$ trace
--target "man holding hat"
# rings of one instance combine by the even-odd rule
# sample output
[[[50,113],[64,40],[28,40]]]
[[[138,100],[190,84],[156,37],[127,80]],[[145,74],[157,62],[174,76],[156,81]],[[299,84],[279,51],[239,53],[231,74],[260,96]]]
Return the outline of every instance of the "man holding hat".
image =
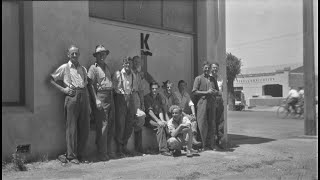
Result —
[[[89,134],[90,119],[89,116],[89,100],[86,85],[87,87],[87,72],[85,68],[81,66],[78,60],[80,55],[79,48],[73,45],[68,49],[68,55],[69,61],[62,65],[51,74],[51,83],[58,89],[66,95],[65,100],[64,106],[66,122],[66,137],[67,151],[66,156],[62,155],[59,156],[59,160],[65,163],[69,161],[76,164],[79,164],[79,160],[83,154],[87,141]],[[63,82],[63,86],[59,85],[57,82],[59,80]]]
[[[116,136],[115,138],[117,145],[118,152],[121,157],[125,157],[125,154],[129,154],[129,151],[127,149],[127,144],[133,130],[134,117],[137,111],[134,108],[134,102],[132,96],[138,89],[134,89],[138,86],[134,84],[136,82],[133,74],[131,70],[132,66],[131,57],[124,57],[123,62],[122,69],[115,72],[113,76],[113,82],[115,93],[114,98],[115,96],[115,120]]]
[[[94,102],[92,108],[94,116],[96,123],[96,141],[98,152],[98,157],[101,161],[105,161],[109,160],[110,152],[108,156],[108,148],[109,150],[114,131],[114,114],[115,112],[113,94],[113,89],[110,69],[109,68],[105,61],[106,58],[109,53],[109,49],[107,51],[103,45],[97,45],[93,54],[96,59],[96,62],[90,66],[88,73],[89,92]]]

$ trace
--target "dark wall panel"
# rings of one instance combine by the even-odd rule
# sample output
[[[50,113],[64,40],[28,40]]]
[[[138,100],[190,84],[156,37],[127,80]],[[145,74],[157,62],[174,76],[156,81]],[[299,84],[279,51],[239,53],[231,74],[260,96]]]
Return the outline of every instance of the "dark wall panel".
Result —
[[[193,32],[194,30],[194,1],[192,0],[164,0],[163,3],[163,19],[164,27],[177,30],[184,32]]]
[[[122,20],[123,18],[123,4],[124,4],[123,0],[108,0],[106,1],[89,1],[89,15],[93,17],[105,18],[107,19]]]
[[[125,3],[125,18],[127,21],[139,24],[151,26],[156,26],[161,27],[161,1],[151,0],[152,1],[132,0],[126,0]]]

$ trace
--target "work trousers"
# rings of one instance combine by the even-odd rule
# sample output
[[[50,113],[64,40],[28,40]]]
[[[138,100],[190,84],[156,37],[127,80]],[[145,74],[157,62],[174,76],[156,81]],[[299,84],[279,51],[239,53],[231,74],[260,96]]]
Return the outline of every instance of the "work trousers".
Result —
[[[159,148],[159,152],[167,152],[169,151],[167,141],[167,133],[168,131],[167,126],[163,127],[161,127],[154,121],[147,117],[146,120],[145,126],[148,128],[152,129],[153,131],[156,135],[157,141]]]
[[[143,150],[142,143],[142,128],[145,122],[145,117],[137,117],[135,114],[134,116],[134,120],[133,125],[135,136],[134,135],[135,141],[134,141],[135,146],[135,150],[136,150],[140,152],[144,151]],[[138,92],[133,92],[132,95],[133,102],[134,106],[134,111],[136,115],[137,111],[138,108],[141,109],[141,101]]]
[[[221,96],[217,96],[216,99],[216,119],[215,117],[216,123],[216,135],[217,137],[216,142],[217,144],[221,144],[221,141],[224,135],[224,109],[223,100]]]
[[[117,142],[119,147],[120,146],[126,147],[128,140],[130,137],[132,133],[133,129],[133,125],[135,113],[133,99],[131,94],[126,95],[122,94],[115,93],[115,129],[116,127],[115,139]]]
[[[97,94],[97,98],[101,101],[102,109],[99,109],[96,107],[93,108],[93,111],[96,122],[96,141],[98,152],[101,154],[107,154],[110,147],[111,141],[113,137],[114,133],[114,123],[115,109],[114,104],[113,91],[111,90],[107,90],[103,91],[98,91]]]
[[[85,147],[88,139],[90,128],[89,100],[88,93],[86,88],[83,89],[79,89],[75,90],[75,96],[71,97],[72,96],[66,96],[64,106],[66,122],[66,134],[67,154],[67,159],[74,159],[84,154]]]
[[[215,120],[215,110],[216,112],[215,106],[215,102],[214,104],[215,98],[213,97],[202,96],[199,100],[197,104],[197,117],[198,125],[202,142],[203,146],[204,147],[208,147],[213,148],[214,145],[215,147],[215,137],[214,139],[216,127]]]

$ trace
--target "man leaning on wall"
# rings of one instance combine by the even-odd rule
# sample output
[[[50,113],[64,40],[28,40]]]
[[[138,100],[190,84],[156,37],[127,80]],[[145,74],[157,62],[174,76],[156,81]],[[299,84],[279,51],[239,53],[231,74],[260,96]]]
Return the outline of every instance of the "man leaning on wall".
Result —
[[[93,113],[96,123],[96,141],[98,152],[98,156],[99,160],[103,161],[107,161],[110,157],[115,159],[115,155],[107,151],[110,149],[111,142],[114,132],[114,116],[115,111],[113,95],[113,88],[110,69],[105,61],[107,56],[110,52],[102,45],[97,45],[93,54],[97,61],[89,67],[88,74],[89,92],[94,102],[92,107]]]
[[[79,160],[81,161],[84,154],[85,149],[89,134],[90,123],[89,110],[89,98],[87,88],[87,72],[85,68],[81,66],[78,60],[80,53],[79,48],[73,45],[72,44],[68,50],[68,62],[62,65],[55,70],[51,75],[50,83],[59,90],[66,95],[64,105],[64,113],[66,120],[66,135],[67,153],[58,157],[59,160],[64,163],[70,162],[75,164],[79,164]],[[62,81],[62,86],[57,83],[58,81]]]

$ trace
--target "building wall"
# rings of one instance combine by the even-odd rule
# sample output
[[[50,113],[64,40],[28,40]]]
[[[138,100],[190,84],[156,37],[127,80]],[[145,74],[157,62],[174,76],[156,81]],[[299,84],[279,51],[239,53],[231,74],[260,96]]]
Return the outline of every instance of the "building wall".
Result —
[[[239,76],[234,82],[234,87],[243,87],[243,91],[245,96],[246,101],[250,107],[250,101],[248,100],[254,96],[263,96],[263,87],[264,85],[273,84],[277,84],[282,85],[282,92],[283,96],[286,96],[289,90],[289,71],[285,71],[282,73],[275,73],[274,75],[266,76],[247,77],[243,77]]]
[[[2,107],[2,159],[9,157],[15,152],[17,145],[31,144],[31,152],[30,156],[34,158],[39,156],[48,155],[49,158],[54,158],[59,154],[65,152],[66,148],[65,143],[65,120],[63,116],[63,110],[64,96],[49,83],[49,74],[62,64],[67,62],[66,52],[68,47],[72,44],[77,45],[80,49],[80,63],[87,66],[92,62],[92,54],[94,47],[99,41],[111,49],[110,58],[114,57],[112,68],[117,69],[120,64],[118,58],[124,55],[124,52],[131,53],[138,51],[139,43],[132,49],[128,48],[126,44],[122,44],[124,48],[113,49],[118,42],[110,43],[109,40],[115,40],[105,36],[104,30],[108,31],[116,27],[93,28],[103,26],[95,24],[92,28],[92,23],[89,19],[89,1],[27,1],[22,4],[24,4],[24,39],[25,75],[25,91],[26,103],[20,107]],[[192,80],[191,76],[195,76],[198,71],[199,65],[203,62],[196,58],[192,63],[192,57],[194,52],[200,57],[204,57],[210,60],[214,60],[221,61],[221,67],[223,73],[225,65],[222,63],[225,55],[224,3],[224,0],[216,0],[213,4],[209,1],[205,1],[210,7],[202,6],[199,10],[209,9],[205,16],[205,20],[209,26],[201,27],[197,25],[199,31],[197,39],[200,35],[202,39],[196,43],[197,48],[193,51],[194,45],[192,33],[187,34],[157,31],[158,32],[151,32],[150,29],[140,29],[138,31],[149,32],[153,33],[154,37],[150,38],[151,47],[155,56],[149,60],[160,60],[155,58],[160,54],[167,62],[162,64],[161,69],[168,67],[168,72],[178,71],[182,71],[186,74],[176,76],[176,78],[187,79]],[[203,40],[207,38],[207,33],[215,30],[215,41],[209,43]],[[165,66],[170,61],[173,56],[180,57],[173,64],[181,69],[175,69],[169,66]],[[159,74],[154,76],[159,77],[159,81],[169,78],[166,70]],[[206,50],[204,54],[199,51],[199,47],[209,49],[214,45],[216,54]],[[212,24],[209,15],[214,14],[219,25]],[[168,7],[176,6],[177,1],[171,2],[170,0]],[[167,23],[174,28],[175,21]],[[158,64],[154,64],[150,69],[154,68],[154,73]],[[189,2],[183,0],[183,5],[188,6]],[[168,13],[175,15],[170,8],[168,8]],[[90,141],[94,141],[91,131]],[[133,30],[129,33],[137,33],[137,30]],[[183,71],[180,62],[184,62]],[[184,29],[190,30],[190,27],[185,26]],[[163,46],[168,42],[169,46]],[[120,51],[125,48],[127,51]],[[151,40],[155,37],[156,41]],[[223,9],[218,12],[219,8]]]
[[[26,72],[28,72],[25,81],[34,86],[27,85],[26,93],[27,101],[26,106],[20,107],[2,107],[2,159],[9,157],[14,153],[17,145],[22,144],[31,144],[31,156],[46,155],[53,157],[65,151],[65,121],[63,115],[63,106],[64,100],[63,95],[51,86],[48,82],[48,76],[53,70],[66,61],[66,50],[70,44],[75,44],[79,46],[81,54],[80,62],[85,63],[88,59],[89,44],[88,23],[89,19],[88,10],[88,1],[77,1],[67,2],[34,1],[27,2],[25,10],[26,18],[26,22],[32,22],[32,25],[28,24],[24,37],[29,40],[26,44],[33,47],[25,46],[26,60]],[[26,36],[31,34],[33,36]]]

